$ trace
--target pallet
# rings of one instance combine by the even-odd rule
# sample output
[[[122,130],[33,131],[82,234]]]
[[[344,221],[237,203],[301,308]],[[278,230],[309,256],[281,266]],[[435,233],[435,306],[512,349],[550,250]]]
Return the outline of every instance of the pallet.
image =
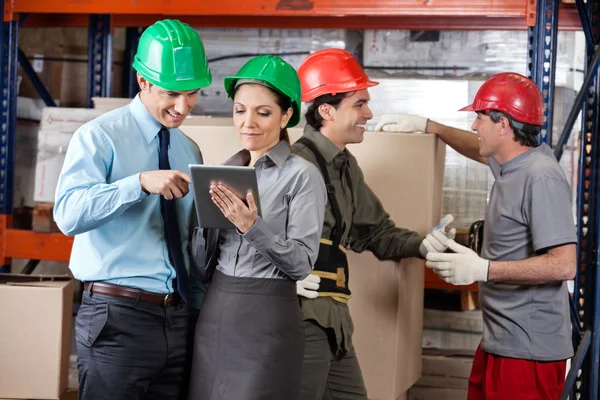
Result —
[[[33,210],[32,221],[32,230],[38,232],[60,232],[53,217],[53,211],[54,203],[49,203],[41,202],[36,204]]]

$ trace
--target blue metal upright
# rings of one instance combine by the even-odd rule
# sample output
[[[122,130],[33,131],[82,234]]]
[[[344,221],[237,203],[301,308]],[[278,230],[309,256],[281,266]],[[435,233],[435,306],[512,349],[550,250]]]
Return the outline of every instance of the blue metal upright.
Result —
[[[582,110],[582,137],[580,143],[580,154],[578,192],[578,256],[572,309],[573,337],[577,351],[572,363],[561,398],[598,400],[600,349],[600,274],[596,273],[600,261],[600,193],[598,189],[600,185],[600,112],[599,107],[600,79],[597,74],[600,63],[600,19],[599,0],[576,0],[586,40],[587,63],[586,75],[554,150],[555,157],[560,160],[576,119]],[[545,122],[539,140],[552,145],[552,125],[554,102],[556,52],[559,0],[538,0],[536,26],[529,29],[528,58],[528,73],[541,90],[545,105]]]
[[[600,349],[600,322],[599,318],[600,308],[600,275],[596,269],[600,263],[600,234],[600,201],[596,195],[594,199],[596,211],[596,233],[595,264],[585,275],[585,279],[593,286],[587,296],[583,296],[584,301],[591,302],[591,313],[585,317],[592,331],[592,338],[586,367],[583,371],[587,386],[582,393],[586,393],[589,399],[599,399]],[[593,172],[596,176],[596,182],[600,183],[600,134],[600,76],[599,72],[600,56],[600,10],[600,0],[588,0],[588,14],[590,22],[592,43],[588,43],[588,68],[585,75],[595,75],[595,81],[590,87],[587,107],[583,118],[584,128],[589,128],[596,140],[595,146],[596,162]],[[594,47],[594,52],[590,51]]]
[[[139,87],[137,82],[136,73],[132,66],[137,49],[139,41],[143,28],[135,27],[126,28],[126,37],[125,60],[123,67],[123,95],[130,98],[134,98],[139,91]]]
[[[566,121],[554,152],[558,160],[562,156],[563,145],[567,142],[575,121],[581,110],[582,119],[578,190],[578,256],[572,309],[576,311],[575,343],[578,347],[561,399],[584,399],[597,400],[599,395],[600,331],[600,276],[597,272],[597,268],[600,263],[600,194],[598,188],[600,184],[600,97],[600,77],[598,73],[600,62],[600,15],[600,0],[576,0],[586,41],[587,64],[585,70],[585,77],[572,109]]]
[[[528,28],[528,75],[536,84],[541,90],[544,100],[545,108],[544,112],[545,116],[545,121],[540,134],[539,141],[552,144],[553,111],[554,107],[554,94],[556,63],[556,52],[558,29],[558,18],[559,2],[555,0],[537,0],[536,26]]]
[[[0,49],[0,81],[2,85],[1,97],[0,126],[1,141],[0,142],[0,214],[11,214],[13,210],[14,180],[14,176],[16,133],[16,111],[17,89],[17,60],[18,38],[18,22],[12,21],[10,22],[2,22],[2,46]]]
[[[91,15],[89,24],[88,39],[88,91],[87,108],[93,107],[92,100],[93,97],[110,97],[112,92],[113,43],[113,36],[111,32],[111,19],[110,15]]]
[[[0,47],[0,82],[1,86],[0,119],[0,214],[11,215],[13,211],[14,187],[15,172],[14,167],[16,163],[16,111],[17,89],[17,62],[18,40],[18,21],[5,22],[2,19],[0,33],[2,45]],[[10,264],[0,266],[0,272],[10,272]],[[4,7],[4,1],[1,6]]]

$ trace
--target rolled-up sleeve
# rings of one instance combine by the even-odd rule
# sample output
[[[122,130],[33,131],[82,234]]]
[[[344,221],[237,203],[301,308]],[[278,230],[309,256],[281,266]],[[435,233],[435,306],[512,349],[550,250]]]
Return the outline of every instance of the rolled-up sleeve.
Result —
[[[255,223],[243,236],[255,249],[275,266],[294,280],[301,280],[310,274],[318,255],[320,240],[324,219],[325,208],[327,199],[325,185],[321,175],[314,165],[302,162],[304,169],[299,176],[293,195],[289,203],[288,218],[285,238],[273,233],[265,221],[258,217]]]

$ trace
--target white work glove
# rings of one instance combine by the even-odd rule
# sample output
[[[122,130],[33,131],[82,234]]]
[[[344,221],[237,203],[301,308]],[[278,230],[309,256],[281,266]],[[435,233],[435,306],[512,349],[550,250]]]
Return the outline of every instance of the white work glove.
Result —
[[[312,274],[310,274],[304,279],[300,281],[296,281],[296,287],[297,295],[307,298],[313,299],[319,296],[317,290],[319,289],[320,277]]]
[[[489,269],[490,261],[479,257],[476,252],[467,247],[460,245],[453,240],[448,240],[448,247],[456,253],[435,253],[431,252],[427,254],[427,259],[426,266],[433,269],[435,273],[448,283],[455,285],[468,285],[478,281],[487,282]]]
[[[445,229],[453,222],[454,218],[450,213],[441,220],[439,224],[432,229],[421,243],[419,249],[421,255],[424,259],[428,253],[432,252],[443,253],[448,247],[448,240],[454,239],[456,234],[456,229],[452,228],[446,232]]]
[[[428,119],[420,116],[408,114],[390,114],[386,115],[383,115],[376,127],[374,131],[400,132],[407,133],[421,132],[426,133],[426,130]]]

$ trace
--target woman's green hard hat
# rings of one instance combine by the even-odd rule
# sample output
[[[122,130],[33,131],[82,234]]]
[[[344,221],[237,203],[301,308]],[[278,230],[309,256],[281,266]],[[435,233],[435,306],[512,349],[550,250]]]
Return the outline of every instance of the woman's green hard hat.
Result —
[[[231,99],[233,98],[238,80],[251,80],[264,82],[269,87],[289,98],[292,105],[293,114],[286,127],[292,127],[298,124],[300,120],[301,104],[301,88],[299,79],[296,70],[279,56],[271,55],[262,55],[251,59],[241,68],[235,76],[229,76],[225,78],[224,83],[225,89]]]

